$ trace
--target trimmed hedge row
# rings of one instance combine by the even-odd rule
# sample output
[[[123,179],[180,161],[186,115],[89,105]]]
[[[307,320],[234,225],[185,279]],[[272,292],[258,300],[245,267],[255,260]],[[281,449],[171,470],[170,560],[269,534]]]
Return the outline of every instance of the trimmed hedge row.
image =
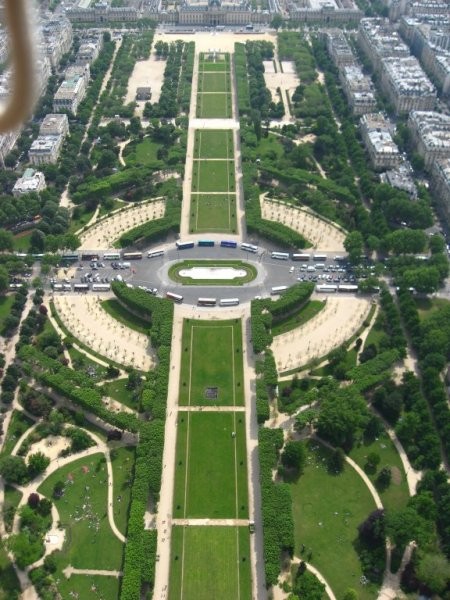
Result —
[[[185,43],[183,57],[182,70],[179,83],[178,96],[182,112],[188,113],[190,106],[194,62],[195,52],[195,42],[188,42],[190,43]]]
[[[151,323],[150,334],[152,345],[156,348],[159,364],[148,376],[147,381],[142,392],[141,403],[143,407],[151,416],[152,420],[141,425],[132,492],[130,519],[128,526],[121,593],[120,600],[134,600],[140,597],[143,584],[153,585],[155,568],[157,534],[144,529],[144,516],[149,494],[154,505],[159,499],[162,471],[162,459],[164,446],[165,418],[170,364],[170,352],[174,307],[170,301],[151,296],[142,290],[128,288],[124,283],[114,282],[111,287],[119,302],[133,314],[137,314]]]
[[[273,317],[274,324],[286,319],[292,314],[296,312],[302,308],[310,298],[314,290],[315,286],[312,282],[296,283],[281,295],[279,299],[274,302],[271,302],[269,309]]]
[[[360,393],[368,390],[381,381],[389,377],[389,371],[393,364],[399,360],[400,354],[396,348],[380,353],[375,357],[349,370],[346,375],[349,379],[353,380],[353,385]]]
[[[267,586],[275,585],[281,568],[281,552],[288,552],[292,557],[294,549],[294,524],[292,512],[292,504],[291,491],[289,485],[284,483],[275,483],[272,478],[272,470],[278,466],[279,452],[283,445],[283,433],[281,429],[274,429],[260,428],[259,437],[260,481],[261,485],[264,540],[264,557],[266,581]]]
[[[149,221],[124,233],[119,239],[119,245],[123,248],[134,245],[138,242],[146,244],[164,239],[170,232],[179,233],[181,216],[181,203],[179,199],[175,198],[169,198],[166,202],[165,212],[164,217],[155,220]]]
[[[247,76],[247,65],[245,45],[241,43],[235,43],[234,61],[235,71],[235,78],[237,89],[237,97],[238,111],[240,115],[248,114],[251,110],[248,79]]]

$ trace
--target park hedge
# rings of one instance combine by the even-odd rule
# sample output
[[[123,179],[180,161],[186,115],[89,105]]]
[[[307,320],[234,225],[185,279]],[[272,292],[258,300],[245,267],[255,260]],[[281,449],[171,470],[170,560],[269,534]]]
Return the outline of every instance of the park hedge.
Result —
[[[236,86],[237,90],[237,97],[238,111],[240,116],[250,113],[251,109],[250,100],[248,79],[247,76],[247,65],[245,45],[241,43],[235,43],[234,61]]]
[[[140,597],[143,584],[153,586],[156,556],[156,534],[145,531],[144,514],[150,497],[152,504],[157,505],[161,484],[167,397],[170,363],[170,353],[174,307],[170,301],[152,296],[142,290],[129,288],[123,283],[113,282],[112,289],[121,305],[132,313],[138,315],[151,323],[150,334],[152,345],[156,350],[159,362],[156,368],[149,373],[142,392],[141,404],[146,412],[151,416],[151,420],[141,424],[139,443],[136,454],[135,475],[133,480],[130,519],[128,526],[123,575],[120,600],[134,600]]]
[[[281,568],[281,554],[286,552],[292,557],[294,549],[294,524],[292,510],[292,500],[290,486],[284,483],[273,482],[272,471],[277,468],[279,457],[279,452],[283,445],[283,431],[278,429],[259,428],[259,447],[260,475],[264,540],[264,558],[266,586],[276,585]]]

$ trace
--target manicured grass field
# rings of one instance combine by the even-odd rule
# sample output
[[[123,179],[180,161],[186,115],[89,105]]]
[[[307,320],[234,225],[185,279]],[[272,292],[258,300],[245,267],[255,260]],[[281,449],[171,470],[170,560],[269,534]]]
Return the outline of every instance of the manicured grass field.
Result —
[[[236,198],[235,194],[216,194],[212,195],[204,194],[191,194],[190,232],[226,232],[235,233],[237,228],[236,209]]]
[[[420,319],[425,318],[436,312],[441,308],[448,306],[449,302],[448,300],[440,298],[419,298],[414,298],[418,310]]]
[[[104,388],[107,395],[121,403],[129,407],[137,410],[138,406],[137,402],[133,399],[133,395],[132,391],[127,388],[128,378],[124,378],[122,379],[118,379],[104,384]]]
[[[194,161],[192,179],[192,192],[201,192],[206,193],[210,192],[223,193],[235,192],[234,162],[230,160],[214,160],[216,161],[203,160],[199,161]]]
[[[200,406],[213,406],[217,405],[244,406],[242,351],[242,336],[241,321],[237,319],[232,321],[198,321],[191,319],[186,319],[183,324],[182,353],[179,402],[181,406],[191,405]],[[205,398],[206,387],[218,387],[218,397],[214,399]]]
[[[195,136],[195,144],[194,157],[201,159],[233,159],[233,134],[231,130],[197,130]]]
[[[198,91],[202,93],[217,92],[230,92],[230,74],[227,72],[201,72],[199,75]]]
[[[172,530],[171,563],[169,594],[169,600],[251,600],[250,546],[249,533],[247,527],[198,527],[192,526],[186,527],[174,526]]]
[[[128,311],[115,299],[110,299],[101,302],[102,308],[115,319],[124,325],[132,329],[141,333],[148,334],[149,332],[150,324],[144,320],[134,315]]]
[[[13,410],[2,451],[2,455],[10,455],[15,445],[20,437],[34,422],[22,412],[17,410]]]
[[[392,473],[392,480],[390,486],[384,490],[378,489],[383,505],[387,510],[397,510],[405,506],[409,498],[408,485],[407,487],[406,476],[399,455],[394,445],[386,433],[383,432],[377,439],[371,443],[367,443],[353,449],[349,455],[363,470],[367,461],[367,457],[370,453],[374,452],[379,455],[381,460],[376,474],[366,473],[377,488],[376,480],[379,472],[385,465],[391,467]]]
[[[176,452],[176,467],[173,512],[175,518],[248,518],[248,501],[245,426],[245,414],[233,412],[186,412],[180,411],[178,417],[178,430]],[[231,436],[234,431],[236,436]]]
[[[157,152],[160,147],[159,145],[148,138],[146,138],[136,145],[135,151],[136,161],[142,164],[149,164],[154,162],[159,159],[157,159]]]
[[[6,531],[9,532],[11,531],[14,517],[14,515],[22,497],[22,493],[15,488],[11,486],[6,484],[4,487],[4,500],[2,508],[4,522]]]
[[[321,311],[325,306],[325,301],[311,300],[297,312],[289,317],[287,320],[283,321],[272,327],[272,335],[275,336],[284,333],[301,326]]]
[[[9,315],[11,308],[15,298],[15,293],[4,296],[0,297],[0,332],[3,331],[3,327],[5,318]]]
[[[197,118],[231,118],[232,112],[231,94],[227,93],[206,93],[197,95]]]
[[[199,73],[204,72],[218,72],[229,71],[229,66],[227,63],[223,62],[200,62],[199,65]]]
[[[13,241],[14,251],[19,252],[28,252],[30,245],[32,233],[32,229],[31,231],[22,232],[14,236]]]
[[[120,570],[122,563],[123,545],[113,533],[109,525],[107,514],[107,495],[108,483],[106,467],[102,454],[95,454],[86,458],[79,459],[61,468],[49,476],[39,487],[38,492],[51,499],[54,486],[57,481],[65,482],[65,490],[62,498],[53,500],[59,512],[61,524],[66,529],[66,539],[61,553],[57,554],[58,575],[55,579],[66,580],[61,571],[69,564],[77,568]]]
[[[305,547],[304,557],[312,551],[311,563],[316,566],[327,580],[336,596],[341,599],[348,587],[355,589],[360,600],[374,600],[377,596],[377,587],[371,584],[362,585],[360,581],[362,573],[361,566],[353,544],[358,536],[357,527],[376,507],[371,495],[362,480],[350,466],[346,465],[343,472],[338,475],[330,474],[326,468],[329,451],[315,442],[309,442],[307,465],[304,473],[295,484],[291,484],[295,530],[296,554],[300,556],[303,543]]]

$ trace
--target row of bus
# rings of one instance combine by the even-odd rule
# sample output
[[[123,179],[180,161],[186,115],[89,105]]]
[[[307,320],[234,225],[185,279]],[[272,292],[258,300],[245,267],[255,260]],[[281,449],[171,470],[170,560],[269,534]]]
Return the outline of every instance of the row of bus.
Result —
[[[176,245],[177,250],[193,249],[197,244],[197,247],[215,247],[216,243],[214,240],[205,239],[201,239],[196,242],[192,241],[177,241],[175,245]],[[234,249],[238,247],[238,242],[233,240],[221,240],[218,244],[218,246],[226,248],[234,248]],[[248,251],[256,254],[258,250],[258,246],[246,243],[239,243],[239,247],[243,250]]]
[[[239,298],[225,298],[219,299],[202,297],[197,299],[197,306],[203,306],[212,307],[217,305],[222,306],[234,306],[239,305]],[[183,296],[172,292],[166,292],[166,298],[171,300],[177,303],[183,303]]]
[[[90,290],[94,292],[103,292],[110,291],[111,287],[109,283],[93,283],[90,285],[87,283],[74,283],[73,286],[69,283],[53,283],[52,286],[53,291],[69,292],[73,290],[75,292],[86,292]]]

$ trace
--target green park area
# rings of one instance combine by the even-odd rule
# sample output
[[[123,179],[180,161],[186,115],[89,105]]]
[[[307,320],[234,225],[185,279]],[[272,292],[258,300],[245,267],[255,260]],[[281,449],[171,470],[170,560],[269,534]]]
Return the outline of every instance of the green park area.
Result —
[[[207,160],[194,161],[192,177],[192,192],[196,192],[209,193],[213,192],[218,193],[229,193],[235,191],[235,184],[234,165],[233,161],[227,160],[217,160],[213,161]]]
[[[58,592],[65,598],[78,594],[80,598],[97,599],[101,593],[105,598],[114,598],[118,596],[119,582],[115,576],[95,577],[96,592],[92,591],[93,577],[78,575],[67,579],[63,572],[69,565],[79,569],[95,569],[116,571],[122,568],[123,544],[114,534],[109,524],[107,513],[108,480],[105,459],[102,454],[95,454],[85,458],[79,459],[57,470],[46,479],[38,489],[39,493],[54,501],[59,513],[61,527],[64,529],[65,539],[62,551],[55,554],[55,560],[57,569],[55,578],[58,582]],[[129,494],[123,490],[124,478],[118,475],[127,468],[129,454],[121,452],[116,457],[113,462],[117,461],[113,468],[118,480],[115,484],[113,497],[115,502],[120,493],[123,497],[118,525],[123,531],[128,510]],[[62,490],[55,497],[55,488]]]
[[[176,466],[173,511],[174,518],[206,518],[217,519],[248,518],[247,473],[247,462],[245,432],[245,414],[240,412],[180,411],[178,416],[176,456]]]
[[[249,531],[247,527],[200,527],[190,526],[186,527],[174,526],[172,530],[171,559],[171,570],[169,590],[169,600],[210,600],[214,598],[225,600],[250,600],[252,596],[251,591],[250,549]]]
[[[231,85],[229,72],[222,71],[224,72],[203,72],[199,73],[199,81],[198,88],[199,92],[204,93],[214,93],[218,92],[222,93],[226,93],[230,92],[230,85]]]
[[[242,350],[242,328],[240,320],[224,321],[198,321],[191,319],[185,319],[183,326],[182,351],[180,382],[179,405],[184,406],[244,406]]]
[[[233,159],[233,134],[231,130],[210,130],[197,130],[195,136],[194,157],[200,159]]]
[[[236,233],[237,222],[236,211],[236,194],[191,194],[191,201],[190,226],[190,232],[223,232]]]
[[[197,96],[197,118],[231,118],[232,114],[232,101],[230,93],[199,93]]]
[[[295,553],[303,557],[320,571],[328,582],[337,598],[342,598],[348,588],[355,589],[359,600],[374,600],[377,596],[377,589],[373,584],[365,582],[358,554],[355,547],[358,540],[358,527],[376,507],[373,498],[363,481],[353,468],[346,464],[342,472],[338,473],[329,470],[330,451],[315,441],[308,441],[307,446],[307,460],[303,475],[291,487],[295,528]]]

